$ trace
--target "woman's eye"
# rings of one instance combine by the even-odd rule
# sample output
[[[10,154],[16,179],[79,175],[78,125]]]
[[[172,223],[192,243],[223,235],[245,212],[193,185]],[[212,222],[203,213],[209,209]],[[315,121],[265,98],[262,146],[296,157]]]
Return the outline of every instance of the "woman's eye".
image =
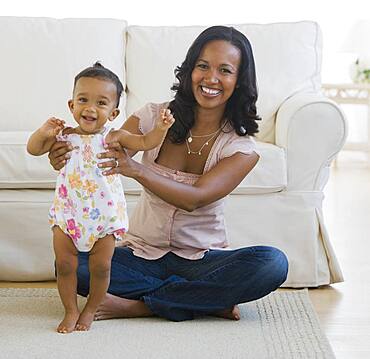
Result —
[[[232,73],[231,70],[230,70],[226,68],[222,68],[221,71],[223,73],[231,74]]]
[[[207,67],[207,65],[202,63],[201,63],[196,66],[201,69],[206,69]]]

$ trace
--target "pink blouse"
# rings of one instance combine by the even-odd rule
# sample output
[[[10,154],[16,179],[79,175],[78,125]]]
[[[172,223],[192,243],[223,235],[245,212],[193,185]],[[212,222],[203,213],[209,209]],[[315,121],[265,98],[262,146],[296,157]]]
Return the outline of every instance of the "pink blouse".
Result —
[[[167,203],[144,187],[135,209],[129,221],[129,230],[121,244],[133,249],[135,255],[148,259],[158,259],[167,253],[172,252],[181,257],[189,259],[201,259],[209,249],[228,249],[228,242],[226,236],[224,213],[224,198],[190,212],[184,210]],[[203,173],[210,171],[219,161],[238,152],[249,154],[255,151],[255,142],[250,136],[238,136],[229,125],[227,132],[221,132],[214,143],[207,159]],[[151,150],[145,151],[142,158],[142,163],[155,172],[176,181],[192,185],[197,181],[200,175],[180,171],[165,167],[155,162],[161,147],[161,145]],[[158,104],[149,103],[132,115],[140,119],[140,130],[144,134],[151,130],[162,108],[167,108],[168,103]]]

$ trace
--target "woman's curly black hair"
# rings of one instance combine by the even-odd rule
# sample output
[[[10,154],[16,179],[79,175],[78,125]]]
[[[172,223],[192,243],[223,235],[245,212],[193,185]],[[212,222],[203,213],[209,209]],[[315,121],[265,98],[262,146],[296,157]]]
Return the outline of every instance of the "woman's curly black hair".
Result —
[[[241,60],[238,72],[238,76],[237,85],[232,95],[229,99],[226,105],[224,117],[231,125],[239,136],[249,135],[253,135],[258,132],[258,125],[256,121],[261,119],[257,114],[256,103],[258,95],[254,59],[252,49],[249,41],[244,34],[232,27],[220,26],[213,26],[203,31],[195,40],[189,49],[185,59],[181,66],[176,67],[175,71],[175,75],[178,81],[171,88],[175,93],[174,99],[169,103],[169,108],[176,119],[174,124],[169,131],[169,135],[172,142],[177,143],[182,143],[185,139],[189,131],[194,124],[194,112],[196,105],[196,101],[192,89],[192,72],[203,48],[208,42],[216,40],[223,40],[229,42],[240,50],[241,56]]]

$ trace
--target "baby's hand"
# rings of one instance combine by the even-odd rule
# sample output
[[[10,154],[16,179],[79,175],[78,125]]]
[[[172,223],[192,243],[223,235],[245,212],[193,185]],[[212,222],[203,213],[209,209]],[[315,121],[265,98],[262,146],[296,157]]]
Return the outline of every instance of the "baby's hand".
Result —
[[[162,109],[160,113],[160,115],[156,122],[156,127],[162,130],[167,130],[172,126],[175,121],[175,119],[171,113],[172,112],[168,109]]]
[[[63,120],[58,119],[54,117],[51,117],[42,125],[40,129],[40,133],[46,138],[51,138],[56,136],[59,132],[65,128],[65,121]]]

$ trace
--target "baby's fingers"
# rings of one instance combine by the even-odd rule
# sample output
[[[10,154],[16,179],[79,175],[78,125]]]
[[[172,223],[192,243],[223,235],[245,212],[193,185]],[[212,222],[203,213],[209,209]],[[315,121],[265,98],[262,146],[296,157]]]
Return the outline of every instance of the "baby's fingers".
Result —
[[[162,118],[163,119],[164,119],[170,116],[171,114],[171,113],[170,109],[162,109],[160,112],[160,114]]]
[[[63,130],[64,126],[58,126],[54,128],[53,131],[54,136],[58,135],[61,130]]]
[[[64,127],[65,123],[65,121],[54,117],[50,117],[52,118],[49,118],[47,122],[55,126],[59,126]]]
[[[164,123],[170,125],[172,125],[175,121],[175,119],[172,114],[169,116],[165,119],[164,118]]]
[[[65,124],[65,121],[60,119],[56,119],[56,122],[58,125],[59,126],[63,128],[64,128]]]

